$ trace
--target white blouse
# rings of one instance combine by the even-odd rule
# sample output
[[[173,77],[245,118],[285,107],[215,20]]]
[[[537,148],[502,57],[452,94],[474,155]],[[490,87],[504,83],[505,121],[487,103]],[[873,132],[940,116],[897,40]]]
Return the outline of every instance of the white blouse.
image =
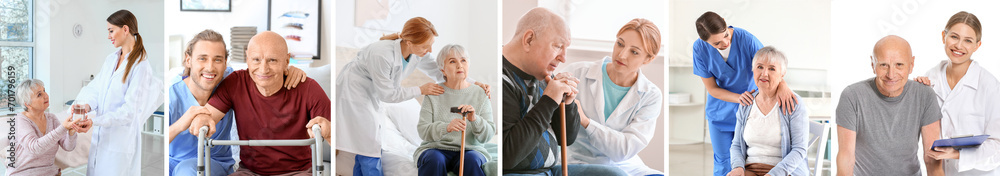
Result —
[[[747,119],[744,129],[743,138],[747,145],[747,156],[746,163],[759,163],[771,165],[776,165],[782,160],[780,126],[780,120],[777,101],[765,116],[762,112],[755,101],[751,109],[750,115]]]

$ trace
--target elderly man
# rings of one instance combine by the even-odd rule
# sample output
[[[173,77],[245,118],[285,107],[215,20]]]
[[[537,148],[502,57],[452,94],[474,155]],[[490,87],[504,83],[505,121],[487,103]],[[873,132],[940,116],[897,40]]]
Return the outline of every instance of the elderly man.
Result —
[[[188,130],[193,134],[197,134],[199,128],[203,126],[213,127],[224,116],[224,112],[231,110],[235,113],[238,133],[241,139],[250,140],[279,139],[304,139],[313,136],[307,127],[320,123],[324,139],[330,142],[330,122],[328,118],[331,110],[330,100],[315,80],[308,79],[293,90],[283,86],[284,78],[290,56],[283,38],[275,32],[267,31],[252,37],[246,52],[248,69],[235,71],[225,78],[212,96],[203,110],[193,108],[186,113],[197,113]],[[232,175],[308,175],[310,170],[311,154],[308,146],[241,146],[241,168]],[[210,129],[208,136],[213,134],[216,129]],[[208,112],[208,114],[199,114],[201,112]]]
[[[169,176],[196,175],[197,137],[189,134],[187,131],[194,115],[209,112],[186,113],[188,109],[192,107],[204,110],[203,106],[207,104],[216,87],[221,83],[223,78],[232,73],[233,69],[225,65],[228,57],[223,36],[212,30],[204,30],[194,36],[188,44],[184,54],[184,61],[185,71],[176,77],[169,90],[169,121],[168,140],[170,145],[169,150]],[[212,148],[211,164],[211,175],[228,175],[232,173],[232,165],[236,164],[231,154],[230,146],[216,146]],[[220,131],[209,138],[215,140],[230,140],[230,134],[232,130],[233,111],[229,110],[225,115],[215,126],[216,131]],[[289,87],[294,88],[298,83],[306,80],[305,72],[293,66],[289,66],[285,83]],[[188,114],[193,116],[182,116]]]
[[[565,62],[565,50],[570,42],[569,30],[561,17],[544,8],[534,8],[521,17],[518,23],[514,38],[503,47],[503,163],[503,172],[507,175],[561,175],[562,171],[559,161],[560,141],[565,140],[568,146],[573,143],[580,127],[590,122],[586,120],[581,121],[576,105],[573,101],[577,93],[576,84],[580,81],[565,72],[551,78],[558,64]],[[595,165],[568,165],[568,175],[626,175],[623,171],[613,166]],[[560,116],[558,108],[560,103],[566,103],[566,139],[560,138],[557,132],[561,131]]]
[[[873,49],[872,66],[876,77],[852,84],[844,89],[836,110],[836,120],[840,151],[837,159],[838,175],[921,175],[918,159],[918,139],[922,138],[924,151],[930,150],[932,142],[939,138],[941,113],[934,92],[928,87],[907,79],[912,70],[914,59],[907,41],[897,36],[887,36],[878,41]],[[928,169],[928,175],[943,175],[939,161],[923,156]]]

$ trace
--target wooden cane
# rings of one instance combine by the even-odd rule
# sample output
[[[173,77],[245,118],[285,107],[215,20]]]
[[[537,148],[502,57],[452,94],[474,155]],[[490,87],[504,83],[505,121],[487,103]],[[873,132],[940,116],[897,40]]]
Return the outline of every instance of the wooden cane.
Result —
[[[466,130],[462,130],[461,133],[461,137],[460,156],[460,164],[458,176],[463,176],[464,172],[464,164],[465,154],[466,136]],[[463,118],[463,122],[466,122],[467,118],[467,115],[464,115]],[[469,114],[467,113],[462,113],[465,114]]]
[[[561,139],[560,143],[561,151],[562,171],[562,175],[564,176],[568,176],[568,170],[567,153],[567,149],[566,126],[567,128],[566,121],[566,112],[565,107],[566,103],[562,102],[561,104],[560,102],[561,120],[561,126],[562,124],[561,133]]]

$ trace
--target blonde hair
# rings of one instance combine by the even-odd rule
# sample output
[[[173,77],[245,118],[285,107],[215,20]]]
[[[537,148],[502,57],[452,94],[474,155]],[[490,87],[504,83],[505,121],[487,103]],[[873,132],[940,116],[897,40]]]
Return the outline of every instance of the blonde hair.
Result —
[[[639,33],[642,39],[643,47],[646,51],[648,53],[648,57],[655,57],[658,53],[660,49],[661,37],[660,32],[657,26],[650,21],[642,18],[635,18],[624,25],[619,31],[616,35],[621,35],[625,32],[631,30],[635,31]]]
[[[422,17],[415,17],[410,19],[405,23],[401,32],[386,35],[380,38],[380,40],[392,40],[401,39],[405,41],[409,41],[415,44],[421,44],[427,41],[433,37],[438,36],[436,30],[431,22]]]

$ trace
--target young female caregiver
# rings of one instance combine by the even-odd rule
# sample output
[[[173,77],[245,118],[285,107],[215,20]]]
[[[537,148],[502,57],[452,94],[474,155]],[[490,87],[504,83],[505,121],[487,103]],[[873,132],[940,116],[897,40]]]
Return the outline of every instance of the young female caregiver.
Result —
[[[757,50],[763,47],[760,41],[749,32],[741,28],[727,26],[723,18],[714,12],[709,11],[700,16],[696,21],[696,28],[700,39],[696,40],[693,47],[693,60],[694,74],[701,77],[708,93],[705,109],[714,153],[714,176],[724,176],[731,170],[729,149],[733,140],[736,121],[735,113],[739,105],[750,105],[753,98],[752,94],[757,88],[752,79],[752,59]],[[779,102],[784,106],[782,112],[787,113],[791,112],[796,101],[794,95],[785,82],[781,82],[778,91]]]
[[[940,147],[926,153],[932,158],[944,161],[943,169],[946,175],[1000,175],[1000,145],[1000,98],[1000,82],[997,78],[970,57],[981,46],[982,26],[976,15],[962,11],[955,14],[948,21],[942,35],[944,50],[949,60],[942,61],[926,73],[926,77],[917,77],[918,82],[931,85],[937,96],[938,102],[941,106],[941,139],[964,135],[990,135],[988,139],[981,145],[977,147],[959,149]]]
[[[412,99],[420,95],[439,95],[444,93],[444,88],[434,83],[427,83],[422,86],[405,88],[400,85],[403,80],[416,69],[420,69],[436,82],[443,82],[444,78],[434,58],[424,56],[430,52],[437,32],[429,21],[421,17],[415,17],[405,23],[401,32],[384,36],[381,40],[364,47],[358,52],[358,56],[346,65],[337,77],[336,90],[337,144],[336,149],[356,154],[353,176],[383,175],[380,161],[381,153],[381,141],[379,133],[379,118],[382,114],[381,102],[394,103]],[[486,89],[489,93],[489,88],[486,84],[474,83]]]
[[[598,164],[605,164],[617,167],[633,176],[664,175],[661,171],[654,170],[645,165],[637,154],[646,147],[654,135],[657,121],[662,109],[662,91],[639,71],[641,67],[652,62],[660,50],[661,38],[659,29],[649,20],[637,18],[625,24],[618,32],[612,54],[594,62],[578,62],[567,65],[565,71],[569,72],[580,80],[578,88],[580,92],[577,97],[582,125],[585,130],[580,130],[574,144],[568,147],[569,163]]]
[[[108,40],[119,50],[107,56],[99,72],[89,84],[82,89],[76,98],[77,106],[84,106],[89,113],[97,113],[92,118],[94,129],[88,161],[87,175],[140,175],[140,162],[141,158],[140,132],[145,121],[163,101],[163,88],[161,80],[154,78],[142,43],[142,39],[138,31],[137,19],[132,13],[126,10],[120,10],[107,17]]]

